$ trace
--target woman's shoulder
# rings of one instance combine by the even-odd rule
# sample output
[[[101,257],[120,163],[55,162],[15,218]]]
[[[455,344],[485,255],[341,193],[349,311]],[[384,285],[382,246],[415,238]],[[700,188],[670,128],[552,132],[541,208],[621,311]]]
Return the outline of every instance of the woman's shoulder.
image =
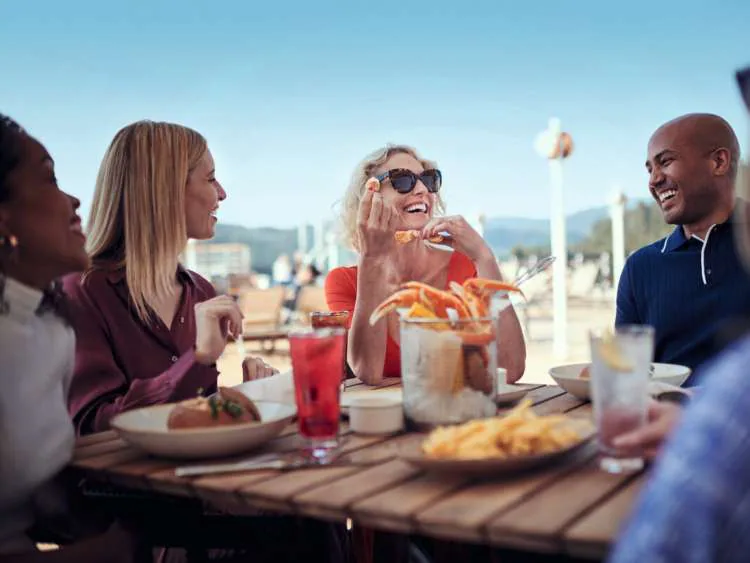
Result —
[[[342,287],[340,286],[356,285],[358,266],[347,266],[345,267],[338,267],[333,269],[326,275],[325,282],[325,286],[327,290]]]
[[[61,279],[62,288],[68,298],[74,300],[79,299],[84,296],[93,297],[105,291],[111,291],[110,287],[112,283],[124,278],[124,272],[103,269],[98,267],[94,267],[84,272],[79,272],[68,274]]]
[[[216,290],[212,283],[204,277],[192,270],[182,268],[180,271],[189,280],[199,293],[200,300],[206,300],[216,296]]]

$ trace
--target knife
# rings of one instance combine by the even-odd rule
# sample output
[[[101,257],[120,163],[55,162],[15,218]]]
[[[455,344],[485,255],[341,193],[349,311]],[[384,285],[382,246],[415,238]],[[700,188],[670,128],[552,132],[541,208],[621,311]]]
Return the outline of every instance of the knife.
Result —
[[[227,473],[241,471],[275,469],[283,471],[308,467],[321,467],[334,465],[333,462],[324,463],[316,459],[297,457],[299,458],[285,459],[281,458],[276,455],[269,455],[243,461],[219,464],[182,466],[175,469],[175,475],[181,477]]]

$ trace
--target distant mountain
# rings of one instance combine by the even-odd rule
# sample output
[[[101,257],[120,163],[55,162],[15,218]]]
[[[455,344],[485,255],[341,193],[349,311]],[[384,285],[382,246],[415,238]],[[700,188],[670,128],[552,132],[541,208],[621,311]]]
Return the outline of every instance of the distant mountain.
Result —
[[[253,269],[259,272],[268,273],[276,257],[284,253],[291,255],[297,248],[297,229],[257,228],[249,228],[228,224],[218,224],[213,243],[238,242],[248,244],[251,248]],[[491,247],[498,256],[506,256],[514,246],[532,247],[549,245],[550,237],[549,220],[512,217],[488,218],[485,224],[485,237]],[[568,244],[574,244],[584,241],[590,234],[595,224],[608,218],[608,208],[603,206],[573,213],[566,218]],[[308,232],[308,237],[312,243],[312,227]],[[628,208],[637,205],[638,201],[632,201]]]
[[[513,247],[518,246],[532,247],[549,245],[550,237],[550,223],[547,219],[507,218],[493,218],[487,220],[485,224],[485,238],[496,253],[501,256],[507,255]],[[568,216],[566,220],[566,237],[568,242],[572,244],[582,241],[589,233],[594,224],[608,216],[608,208],[603,206],[577,212]]]

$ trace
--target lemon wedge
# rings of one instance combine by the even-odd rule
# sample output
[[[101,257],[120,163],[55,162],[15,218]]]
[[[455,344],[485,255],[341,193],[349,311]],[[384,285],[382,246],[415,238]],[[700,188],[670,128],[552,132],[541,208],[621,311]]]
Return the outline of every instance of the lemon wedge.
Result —
[[[600,355],[604,363],[611,369],[624,372],[631,371],[634,369],[633,364],[626,358],[622,354],[614,335],[608,332],[602,338],[599,348]]]

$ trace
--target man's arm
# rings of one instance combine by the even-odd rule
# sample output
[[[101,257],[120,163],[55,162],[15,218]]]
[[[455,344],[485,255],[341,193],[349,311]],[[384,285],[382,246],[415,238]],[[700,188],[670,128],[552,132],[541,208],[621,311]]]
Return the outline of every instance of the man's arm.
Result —
[[[628,259],[625,264],[620,278],[617,293],[615,326],[631,324],[643,324],[638,312],[637,301],[632,280],[633,263],[632,259]]]

